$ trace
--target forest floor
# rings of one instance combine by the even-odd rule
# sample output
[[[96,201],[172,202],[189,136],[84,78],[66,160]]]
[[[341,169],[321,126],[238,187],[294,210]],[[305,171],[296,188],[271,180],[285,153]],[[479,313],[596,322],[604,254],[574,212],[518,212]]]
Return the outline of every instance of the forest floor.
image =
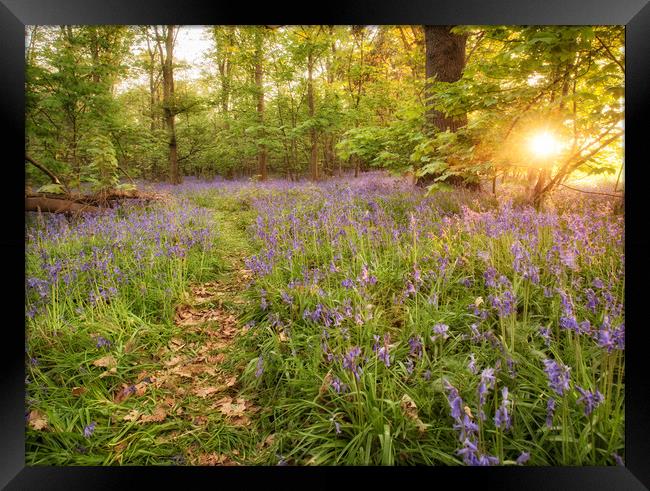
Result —
[[[557,198],[553,209],[542,213],[489,195],[458,190],[426,197],[407,184],[384,176],[368,176],[353,183],[333,182],[317,186],[307,183],[188,182],[175,189],[158,186],[173,198],[160,203],[127,205],[70,221],[60,216],[30,215],[26,236],[26,461],[27,465],[490,465],[611,465],[622,460],[624,409],[623,389],[624,315],[623,217],[612,213],[612,204],[607,200]],[[572,375],[558,390],[553,370]],[[481,448],[470,455],[460,445]],[[563,412],[554,415],[555,398]],[[587,408],[585,393],[594,399]]]
[[[193,465],[231,465],[263,463],[269,452],[264,452],[272,442],[272,436],[258,434],[255,421],[260,409],[255,403],[255,395],[242,390],[238,379],[244,367],[241,361],[234,357],[236,339],[246,328],[238,318],[246,311],[247,301],[242,295],[252,279],[252,272],[245,268],[244,259],[252,253],[253,248],[246,230],[252,217],[237,206],[221,206],[224,202],[216,200],[209,209],[220,229],[214,254],[221,259],[219,267],[207,281],[190,284],[175,312],[174,321],[177,330],[169,345],[158,353],[161,362],[155,370],[142,374],[139,378],[148,377],[160,391],[159,396],[163,402],[153,413],[152,418],[165,415],[168,420],[181,419],[191,424],[184,430],[175,430],[159,437],[160,442],[175,442],[185,451],[176,457],[179,463]]]

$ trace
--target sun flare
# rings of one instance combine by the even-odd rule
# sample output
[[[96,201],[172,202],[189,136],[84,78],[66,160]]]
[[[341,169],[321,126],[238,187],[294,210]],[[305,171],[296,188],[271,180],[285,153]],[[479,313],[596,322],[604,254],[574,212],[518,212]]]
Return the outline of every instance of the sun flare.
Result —
[[[548,132],[542,132],[533,136],[530,141],[530,148],[535,155],[542,158],[551,156],[560,152],[560,143],[552,133]]]

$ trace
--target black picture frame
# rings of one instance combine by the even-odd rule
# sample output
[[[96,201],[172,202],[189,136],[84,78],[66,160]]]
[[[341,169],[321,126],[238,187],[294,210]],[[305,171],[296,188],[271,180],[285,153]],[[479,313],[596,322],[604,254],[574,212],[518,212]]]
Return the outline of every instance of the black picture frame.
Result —
[[[24,315],[19,311],[24,300],[24,213],[19,204],[24,198],[18,182],[25,176],[21,161],[24,157],[24,25],[42,24],[387,24],[626,25],[626,110],[625,159],[633,164],[626,169],[625,225],[626,287],[625,308],[628,326],[626,358],[626,467],[505,467],[483,468],[449,467],[417,468],[417,475],[425,486],[472,486],[481,489],[540,489],[640,490],[650,488],[650,390],[645,363],[644,282],[649,276],[647,252],[650,244],[644,235],[645,215],[644,190],[647,180],[648,159],[645,155],[645,120],[650,112],[650,6],[647,0],[454,0],[366,1],[316,3],[308,14],[304,5],[281,7],[272,1],[258,6],[250,2],[200,3],[195,0],[0,0],[0,118],[3,123],[0,175],[6,178],[0,197],[3,202],[3,231],[0,235],[0,255],[10,276],[0,283],[6,287],[1,344],[5,351],[0,359],[0,383],[3,401],[0,405],[0,486],[9,489],[105,489],[149,487],[160,477],[167,486],[195,487],[202,481],[211,486],[236,486],[247,489],[252,478],[264,485],[311,486],[305,479],[327,487],[350,484],[353,479],[368,487],[373,484],[417,486],[413,468],[291,468],[283,467],[233,468],[171,467],[25,467],[24,362]]]

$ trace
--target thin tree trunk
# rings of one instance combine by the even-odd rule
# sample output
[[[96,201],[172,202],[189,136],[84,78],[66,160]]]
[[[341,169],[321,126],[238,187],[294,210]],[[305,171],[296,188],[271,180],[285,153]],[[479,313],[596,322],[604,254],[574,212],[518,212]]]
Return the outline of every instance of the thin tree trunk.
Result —
[[[264,98],[263,75],[263,33],[260,31],[261,27],[257,27],[258,31],[256,35],[255,66],[255,82],[257,94],[257,105],[258,121],[260,125],[264,125]],[[262,181],[266,181],[268,177],[267,164],[267,149],[265,143],[258,144],[258,173]],[[264,138],[264,132],[262,129],[260,137]]]
[[[313,118],[315,114],[313,80],[313,52],[311,47],[308,54],[307,66],[308,70],[308,79],[307,92],[309,117]],[[311,179],[315,181],[319,179],[318,156],[317,136],[316,129],[312,126],[310,129],[311,150],[310,157],[310,161]]]

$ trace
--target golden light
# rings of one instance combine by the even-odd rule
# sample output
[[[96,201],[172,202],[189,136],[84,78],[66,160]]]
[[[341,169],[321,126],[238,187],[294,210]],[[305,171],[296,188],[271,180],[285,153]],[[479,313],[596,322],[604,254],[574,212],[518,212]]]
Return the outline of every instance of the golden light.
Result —
[[[543,132],[535,135],[530,139],[530,148],[535,155],[542,158],[558,154],[561,148],[561,144],[551,132]]]

